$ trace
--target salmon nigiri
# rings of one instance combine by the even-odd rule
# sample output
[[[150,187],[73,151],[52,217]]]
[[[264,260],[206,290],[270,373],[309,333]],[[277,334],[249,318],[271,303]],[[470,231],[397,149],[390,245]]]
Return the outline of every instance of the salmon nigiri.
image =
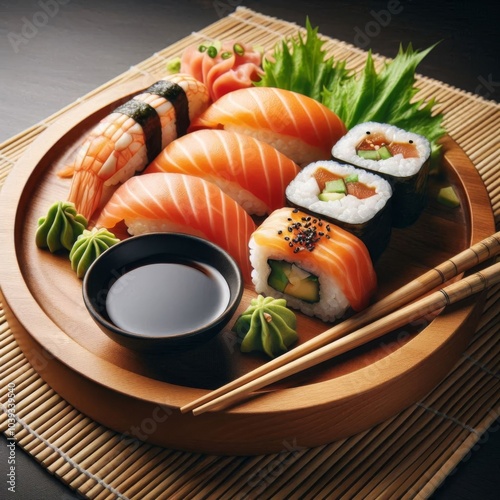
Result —
[[[247,135],[220,130],[207,130],[193,132],[175,140],[166,147],[146,169],[144,173],[163,172],[183,173],[197,176],[214,183],[243,206],[249,214],[263,215],[286,205],[285,190],[288,184],[296,177],[300,169],[295,163],[270,145]]]
[[[269,143],[298,164],[303,165],[316,161],[330,159],[332,146],[346,133],[345,125],[337,115],[325,106],[312,98],[292,91],[269,87],[251,87],[230,92],[213,103],[191,123],[190,130],[205,128],[221,128],[250,135]]]
[[[117,189],[103,208],[96,222],[96,227],[112,228],[124,220],[129,233],[133,235],[158,231],[180,232],[202,237],[220,246],[230,254],[238,264],[246,281],[250,282],[250,271],[248,241],[255,228],[254,222],[241,206],[215,185],[200,178],[183,174],[165,173],[153,173],[132,177]]]
[[[361,240],[341,228],[299,210],[286,207],[274,211],[254,232],[249,242],[251,263],[253,267],[252,278],[256,292],[280,298],[285,297],[289,305],[309,315],[317,316],[326,321],[332,321],[343,316],[350,306],[355,312],[364,309],[368,304],[377,287],[377,279],[368,250]]]

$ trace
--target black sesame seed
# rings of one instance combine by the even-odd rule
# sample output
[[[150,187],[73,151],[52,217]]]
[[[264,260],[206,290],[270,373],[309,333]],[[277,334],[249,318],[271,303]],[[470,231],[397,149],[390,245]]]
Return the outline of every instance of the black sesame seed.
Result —
[[[413,140],[409,140],[409,143],[412,144],[413,144]]]
[[[281,235],[283,231],[282,230],[278,230],[278,234]]]

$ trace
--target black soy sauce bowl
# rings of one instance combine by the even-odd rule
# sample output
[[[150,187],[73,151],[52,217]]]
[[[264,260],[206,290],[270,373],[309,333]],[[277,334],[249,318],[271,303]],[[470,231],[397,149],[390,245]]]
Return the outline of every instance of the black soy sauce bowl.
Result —
[[[84,302],[91,316],[103,332],[116,342],[132,350],[149,353],[159,353],[194,347],[212,338],[224,328],[236,311],[243,293],[244,285],[240,269],[232,257],[224,250],[211,242],[191,235],[176,233],[148,233],[129,238],[114,245],[101,254],[88,269],[83,280],[83,296]],[[107,294],[112,285],[125,273],[142,265],[160,263],[178,262],[179,260],[199,262],[213,267],[222,275],[229,287],[229,298],[227,306],[217,317],[199,328],[180,332],[150,335],[128,331],[115,325],[111,320],[106,309]],[[175,282],[171,284],[172,288],[176,286]]]

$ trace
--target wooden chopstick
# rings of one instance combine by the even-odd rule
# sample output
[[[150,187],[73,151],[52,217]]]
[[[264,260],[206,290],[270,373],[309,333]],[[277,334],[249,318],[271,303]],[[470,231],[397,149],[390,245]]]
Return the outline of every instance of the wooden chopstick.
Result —
[[[495,284],[500,282],[500,261],[489,267],[422,298],[413,303],[399,309],[390,314],[320,348],[273,371],[251,381],[237,388],[193,409],[193,413],[197,415],[216,407],[225,407],[246,397],[251,392],[316,365],[382,336],[387,333],[408,323],[408,317],[421,317],[460,301],[482,291]]]
[[[219,388],[212,391],[180,408],[183,413],[193,410],[234,390],[300,358],[301,358],[362,327],[389,314],[462,273],[500,253],[500,231],[475,244],[420,276],[361,312],[347,319],[301,345]]]

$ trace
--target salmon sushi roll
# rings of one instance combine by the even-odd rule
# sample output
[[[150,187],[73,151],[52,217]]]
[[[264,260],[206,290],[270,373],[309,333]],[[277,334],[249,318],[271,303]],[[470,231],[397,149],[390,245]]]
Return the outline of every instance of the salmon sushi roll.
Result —
[[[333,161],[319,161],[311,164],[302,169],[286,189],[286,198],[290,205],[323,218],[337,225],[350,232],[363,241],[367,247],[374,262],[379,258],[389,243],[392,230],[392,214],[391,207],[392,189],[389,183],[377,174]]]
[[[311,316],[315,316],[325,321],[333,321],[344,316],[349,309],[359,311],[368,306],[377,286],[377,279],[368,250],[361,240],[339,227],[297,209],[286,207],[274,211],[253,233],[249,243],[252,268],[252,279],[256,292],[277,298],[285,298],[289,306]]]
[[[423,136],[390,125],[373,122],[367,122],[355,126],[341,139],[332,147],[332,155],[333,159],[376,173],[390,182],[394,193],[392,202],[393,226],[401,228],[406,227],[416,222],[425,207],[427,196],[427,183],[430,165],[431,146],[429,141]]]

